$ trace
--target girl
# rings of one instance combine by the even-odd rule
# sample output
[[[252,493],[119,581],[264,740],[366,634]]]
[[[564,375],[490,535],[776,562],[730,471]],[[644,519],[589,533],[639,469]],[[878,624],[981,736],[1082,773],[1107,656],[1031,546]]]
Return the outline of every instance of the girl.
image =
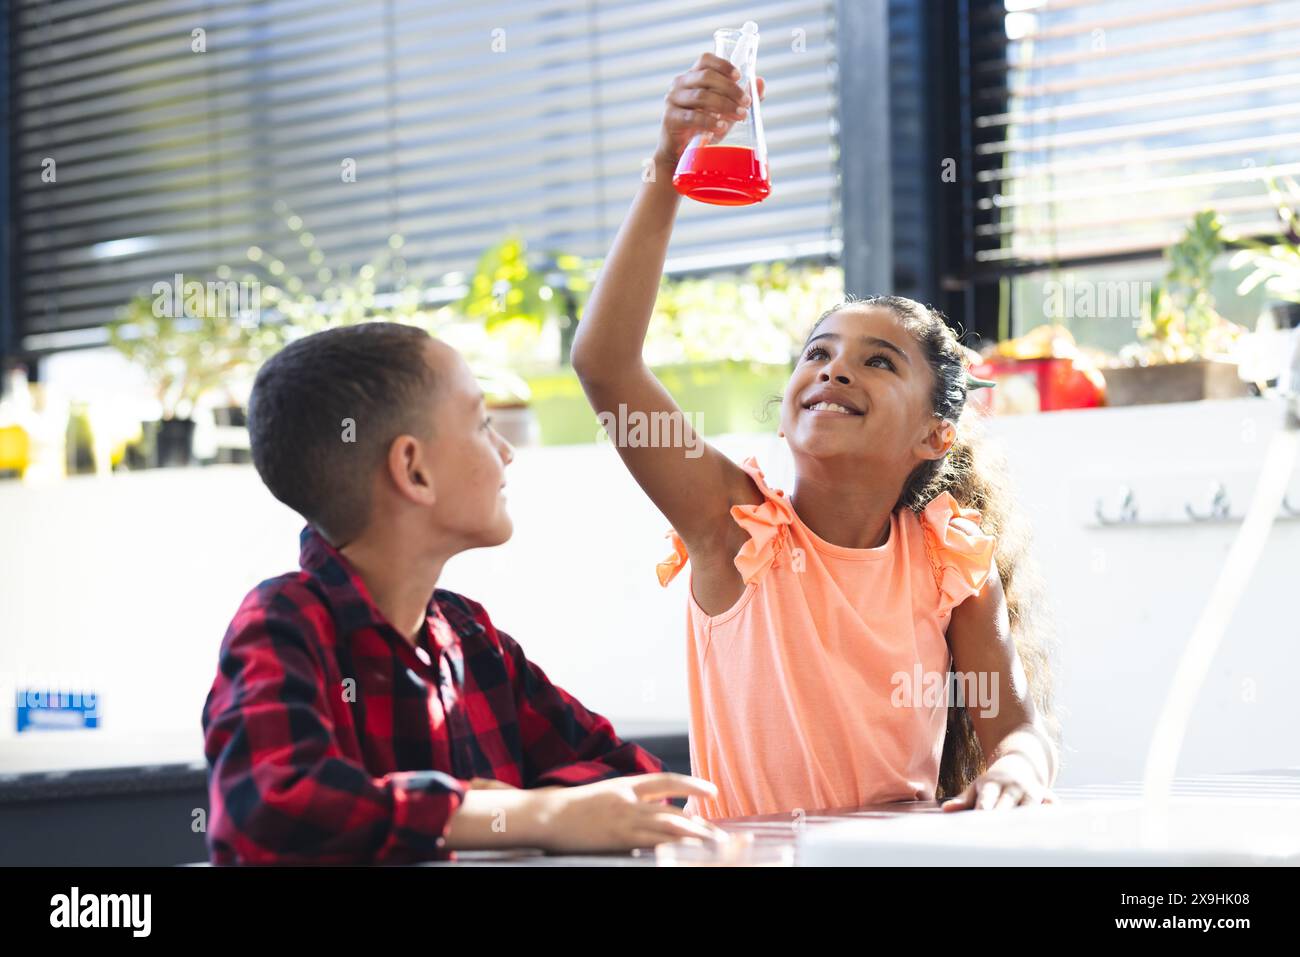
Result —
[[[1049,801],[1058,763],[1042,632],[1028,597],[1023,537],[995,471],[976,459],[965,403],[969,386],[965,352],[939,314],[909,299],[879,297],[847,302],[817,320],[781,400],[781,431],[793,454],[796,478],[790,495],[770,488],[753,458],[738,466],[690,433],[684,448],[618,445],[624,464],[673,526],[674,556],[659,567],[664,585],[690,560],[688,605],[690,732],[693,773],[718,785],[717,798],[693,798],[689,810],[710,818],[948,797],[943,809],[1008,807]],[[653,166],[618,234],[575,336],[571,361],[597,414],[624,407],[647,416],[683,415],[641,358],[679,199],[670,181],[684,145],[701,129],[727,130],[750,106],[730,63],[706,52],[669,92]]]

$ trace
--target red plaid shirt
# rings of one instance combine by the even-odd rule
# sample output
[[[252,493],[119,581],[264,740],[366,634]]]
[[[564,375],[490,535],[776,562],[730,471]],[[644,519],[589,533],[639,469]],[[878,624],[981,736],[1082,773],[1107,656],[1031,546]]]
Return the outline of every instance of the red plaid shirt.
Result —
[[[222,643],[218,673],[202,712],[210,803],[207,837],[212,863],[398,863],[451,857],[443,837],[472,777],[493,778],[522,788],[580,784],[619,775],[660,771],[663,765],[653,755],[618,738],[609,722],[551,683],[511,637],[495,628],[481,605],[442,588],[434,592],[418,651],[382,617],[350,563],[309,526],[301,535],[301,571],[263,582],[245,598]]]

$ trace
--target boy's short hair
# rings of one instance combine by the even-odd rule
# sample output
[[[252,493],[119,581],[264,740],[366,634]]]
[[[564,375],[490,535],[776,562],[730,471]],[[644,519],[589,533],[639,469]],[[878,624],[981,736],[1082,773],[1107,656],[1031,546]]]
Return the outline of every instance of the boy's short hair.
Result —
[[[369,520],[371,489],[376,467],[384,461],[392,441],[401,434],[427,434],[432,427],[429,413],[436,381],[428,361],[427,344],[433,340],[423,329],[397,323],[377,321],[329,329],[292,342],[266,362],[258,372],[250,398],[248,422],[253,463],[270,492],[318,529],[332,544],[342,545],[361,533]]]

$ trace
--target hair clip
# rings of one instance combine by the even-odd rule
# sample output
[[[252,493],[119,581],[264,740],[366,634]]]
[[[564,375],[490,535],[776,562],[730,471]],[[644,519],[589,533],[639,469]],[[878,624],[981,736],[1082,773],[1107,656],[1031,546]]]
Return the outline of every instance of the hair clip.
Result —
[[[966,373],[966,387],[967,391],[983,388],[989,388],[994,387],[998,384],[994,381],[979,378],[968,371]]]

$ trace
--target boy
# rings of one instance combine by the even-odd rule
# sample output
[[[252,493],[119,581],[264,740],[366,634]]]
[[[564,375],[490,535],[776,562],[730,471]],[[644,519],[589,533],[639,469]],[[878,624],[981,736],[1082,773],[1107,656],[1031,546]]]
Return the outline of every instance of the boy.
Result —
[[[609,723],[550,682],[476,602],[435,586],[446,560],[464,550],[504,543],[513,531],[501,490],[513,449],[491,428],[476,381],[457,352],[414,327],[379,322],[332,329],[292,343],[265,364],[257,376],[248,413],[253,462],[269,491],[309,522],[301,534],[301,571],[262,582],[247,596],[222,642],[219,671],[202,712],[211,799],[208,839],[212,863],[400,863],[449,857],[454,849],[523,846],[563,851],[631,849],[674,839],[713,839],[720,831],[664,802],[665,798],[717,793],[709,782],[662,772],[657,758],[617,737]]]

